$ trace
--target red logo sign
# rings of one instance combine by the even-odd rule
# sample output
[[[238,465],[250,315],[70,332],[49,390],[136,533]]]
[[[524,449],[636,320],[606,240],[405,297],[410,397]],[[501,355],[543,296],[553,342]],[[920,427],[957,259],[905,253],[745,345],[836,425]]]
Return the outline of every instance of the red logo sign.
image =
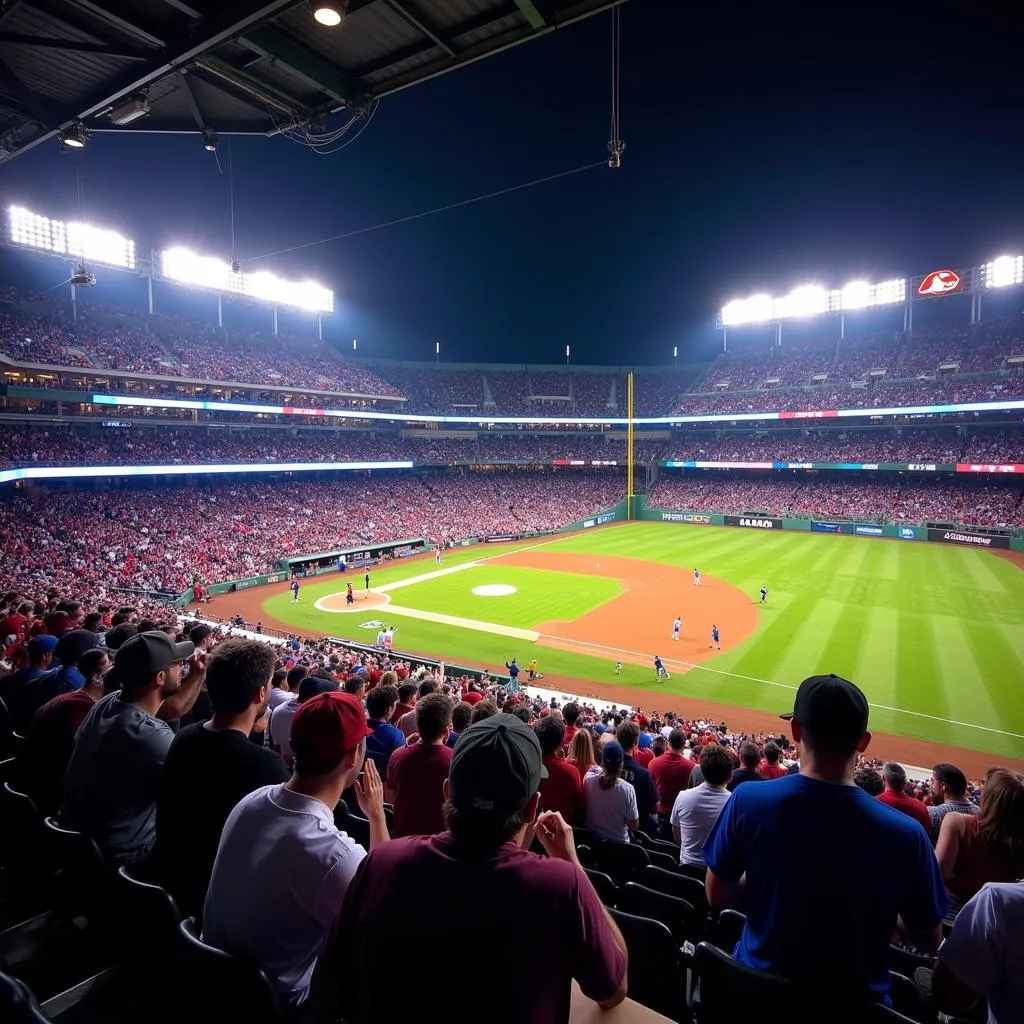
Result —
[[[938,270],[930,273],[923,278],[918,287],[918,295],[924,297],[948,294],[960,290],[962,283],[960,276],[952,270]]]

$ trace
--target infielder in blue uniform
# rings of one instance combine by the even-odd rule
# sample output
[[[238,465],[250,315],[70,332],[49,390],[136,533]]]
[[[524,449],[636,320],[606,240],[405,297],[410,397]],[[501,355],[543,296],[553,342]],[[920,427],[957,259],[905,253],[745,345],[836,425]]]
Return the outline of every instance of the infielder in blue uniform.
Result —
[[[721,649],[720,642],[720,634],[717,626],[713,624],[712,629],[712,643],[709,644],[709,649],[713,646],[719,650]]]
[[[671,678],[664,665],[660,656],[654,656],[654,665],[656,669],[656,679],[659,683],[663,679],[667,680]]]

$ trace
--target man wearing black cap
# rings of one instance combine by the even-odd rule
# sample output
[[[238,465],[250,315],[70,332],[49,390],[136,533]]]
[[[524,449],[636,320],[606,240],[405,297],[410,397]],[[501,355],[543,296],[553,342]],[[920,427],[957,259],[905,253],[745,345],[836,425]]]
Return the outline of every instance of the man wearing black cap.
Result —
[[[331,936],[316,965],[309,1004],[317,1020],[343,1019],[355,1022],[408,1019],[424,1013],[424,1000],[437,984],[437,963],[429,957],[405,957],[400,985],[394,981],[394,951],[397,934],[404,949],[513,950],[526,983],[503,986],[496,995],[493,972],[483,969],[461,973],[458,982],[459,1004],[493,1023],[563,1024],[568,1020],[571,982],[575,978],[584,994],[608,1009],[624,1000],[627,988],[625,943],[577,860],[571,829],[556,811],[537,815],[539,783],[546,773],[536,732],[513,715],[498,715],[470,725],[454,748],[449,777],[444,786],[447,831],[439,835],[398,838],[371,851],[351,885]],[[527,851],[532,835],[531,823],[549,856],[545,859]]]
[[[946,904],[943,882],[926,834],[917,823],[881,804],[853,783],[857,758],[869,745],[867,698],[855,685],[832,674],[806,678],[798,689],[790,718],[792,735],[800,747],[800,771],[765,786],[738,786],[712,829],[702,851],[708,868],[706,884],[710,905],[721,909],[741,897],[748,920],[734,954],[739,963],[792,978],[823,1002],[815,1008],[823,1020],[830,1014],[827,1008],[888,1000],[889,950],[892,932],[902,924],[918,948],[935,949]]]
[[[155,835],[155,806],[163,763],[174,734],[163,718],[178,719],[193,705],[205,679],[205,658],[190,641],[175,643],[165,632],[147,631],[134,636],[118,649],[106,682],[121,688],[98,700],[78,731],[68,769],[60,826],[92,836],[112,863],[137,863],[150,853]],[[190,670],[184,685],[181,680],[183,663],[187,658]]]
[[[32,680],[19,694],[19,698],[11,708],[14,730],[23,734],[27,732],[34,714],[44,705],[58,695],[79,690],[85,684],[85,678],[77,667],[80,659],[86,652],[97,645],[98,638],[96,634],[84,629],[74,629],[65,633],[57,642],[53,651],[53,662],[56,667]]]

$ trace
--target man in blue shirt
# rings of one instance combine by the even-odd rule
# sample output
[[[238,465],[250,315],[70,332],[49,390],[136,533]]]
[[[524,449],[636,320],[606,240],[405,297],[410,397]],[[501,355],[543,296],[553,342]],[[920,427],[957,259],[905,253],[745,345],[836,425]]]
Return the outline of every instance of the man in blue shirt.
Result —
[[[368,692],[366,696],[367,726],[372,732],[366,738],[366,757],[373,760],[378,772],[383,779],[386,775],[388,763],[393,752],[405,746],[407,738],[400,730],[389,722],[398,704],[398,692],[395,687],[388,685],[379,685]]]
[[[854,785],[856,759],[869,745],[867,698],[855,685],[834,675],[805,678],[797,692],[791,719],[792,736],[801,749],[800,772],[763,786],[740,786],[725,806],[703,847],[709,903],[719,909],[741,900],[748,919],[734,955],[741,964],[789,977],[834,1007],[867,1001],[888,1001],[890,938],[901,925],[917,948],[935,950],[946,905],[944,887],[929,840],[917,822],[882,804]]]

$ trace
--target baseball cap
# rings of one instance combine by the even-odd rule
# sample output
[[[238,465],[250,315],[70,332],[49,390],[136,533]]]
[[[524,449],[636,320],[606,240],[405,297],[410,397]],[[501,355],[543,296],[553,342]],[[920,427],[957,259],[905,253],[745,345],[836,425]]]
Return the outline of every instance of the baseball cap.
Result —
[[[75,629],[65,633],[57,641],[53,649],[55,658],[60,661],[62,665],[74,665],[87,650],[97,646],[98,638],[97,634],[91,631],[83,629]]]
[[[790,720],[794,719],[814,737],[819,739],[858,740],[867,730],[869,711],[868,701],[862,691],[851,682],[834,674],[812,676],[803,680],[797,691],[792,712],[780,715],[782,719]]]
[[[28,643],[28,648],[30,657],[37,658],[54,651],[58,642],[58,638],[51,634],[41,634],[31,639]]]
[[[319,695],[338,691],[340,687],[336,679],[313,675],[306,675],[300,681],[298,687],[297,698],[300,703],[306,702]]]
[[[479,721],[463,731],[453,751],[449,773],[449,794],[452,804],[460,811],[480,811],[510,814],[523,810],[537,791],[541,780],[549,776],[542,763],[542,751],[534,730],[515,716],[504,714]]]
[[[624,752],[620,743],[613,740],[604,745],[601,754],[602,764],[608,767],[616,767],[621,766],[624,762]]]
[[[111,686],[132,686],[148,681],[159,672],[192,656],[196,646],[190,641],[175,643],[167,633],[157,630],[140,632],[129,638],[116,652],[113,665],[106,678]]]
[[[301,703],[292,720],[289,743],[294,753],[315,772],[316,766],[323,765],[327,771],[347,752],[356,748],[365,737],[373,733],[368,727],[361,702],[351,694],[336,689],[331,692],[321,692]]]

